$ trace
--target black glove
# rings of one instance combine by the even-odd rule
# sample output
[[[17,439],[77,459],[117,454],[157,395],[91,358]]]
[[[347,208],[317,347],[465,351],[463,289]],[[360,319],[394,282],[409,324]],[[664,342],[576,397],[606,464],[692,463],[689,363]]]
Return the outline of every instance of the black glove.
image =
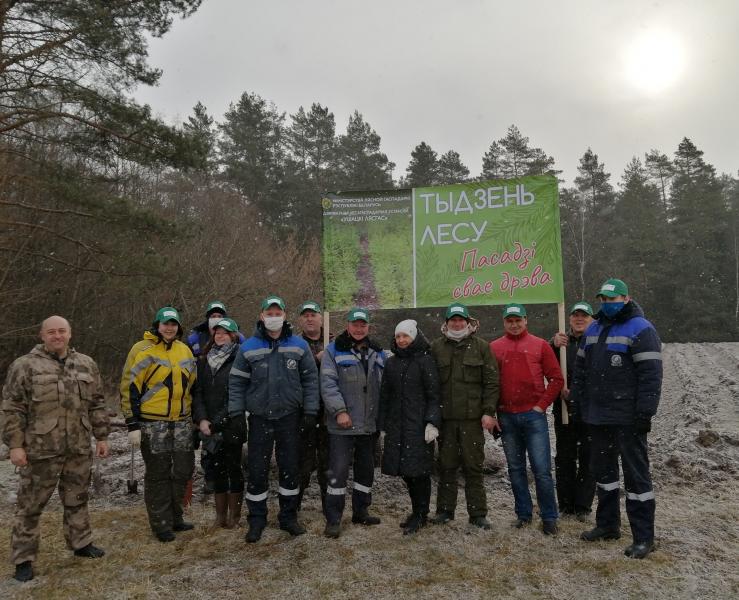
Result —
[[[210,426],[211,434],[214,434],[225,431],[229,423],[230,417],[226,416],[218,421],[212,422]]]
[[[651,417],[644,415],[637,415],[634,422],[634,427],[635,431],[639,434],[645,434],[651,432]]]
[[[317,416],[312,414],[304,414],[302,417],[301,426],[301,430],[305,431],[309,431],[315,428],[317,424]]]

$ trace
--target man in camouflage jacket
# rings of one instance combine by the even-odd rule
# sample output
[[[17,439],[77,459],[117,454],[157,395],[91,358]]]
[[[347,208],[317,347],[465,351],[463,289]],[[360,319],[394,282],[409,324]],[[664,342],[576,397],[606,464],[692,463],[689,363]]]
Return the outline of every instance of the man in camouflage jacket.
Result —
[[[15,578],[23,582],[33,578],[33,564],[37,555],[40,535],[39,520],[43,509],[57,486],[63,508],[64,535],[68,546],[76,556],[99,558],[105,553],[93,545],[87,505],[92,462],[90,435],[94,435],[97,441],[95,453],[99,457],[107,457],[109,425],[98,367],[91,358],[70,348],[71,329],[66,319],[54,315],[43,322],[40,334],[42,342],[10,365],[2,394],[2,440],[9,446],[11,462],[19,469],[20,481],[15,519],[11,539],[11,562],[16,565]]]

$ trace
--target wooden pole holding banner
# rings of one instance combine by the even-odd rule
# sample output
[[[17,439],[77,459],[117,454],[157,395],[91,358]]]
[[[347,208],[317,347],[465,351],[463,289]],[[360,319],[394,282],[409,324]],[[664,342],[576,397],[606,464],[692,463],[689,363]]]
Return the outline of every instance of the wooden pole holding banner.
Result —
[[[330,315],[329,311],[323,311],[323,347],[325,351],[329,343],[330,337]]]
[[[563,346],[559,348],[560,364],[564,381],[564,386],[566,389],[569,385],[567,375],[567,346]],[[565,313],[565,306],[564,302],[558,303],[558,331],[562,332],[566,332]],[[567,401],[562,397],[562,422],[565,426],[569,424]]]

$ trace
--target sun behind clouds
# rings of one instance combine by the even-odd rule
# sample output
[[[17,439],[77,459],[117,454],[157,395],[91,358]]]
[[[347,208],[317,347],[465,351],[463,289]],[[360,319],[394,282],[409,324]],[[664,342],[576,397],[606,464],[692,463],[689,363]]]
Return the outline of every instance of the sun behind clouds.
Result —
[[[649,30],[632,40],[624,52],[624,73],[626,80],[639,90],[649,95],[656,95],[667,90],[679,81],[684,72],[685,62],[685,51],[683,43],[678,36],[671,32],[663,30]]]

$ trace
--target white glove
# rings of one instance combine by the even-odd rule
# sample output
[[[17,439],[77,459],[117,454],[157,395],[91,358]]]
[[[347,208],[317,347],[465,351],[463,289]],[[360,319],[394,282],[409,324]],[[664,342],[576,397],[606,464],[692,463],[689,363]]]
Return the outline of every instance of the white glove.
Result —
[[[426,443],[430,443],[437,439],[439,435],[439,430],[432,424],[428,423],[425,429],[424,438]]]
[[[128,432],[128,436],[129,442],[132,448],[136,449],[140,447],[141,443],[141,430],[134,430]]]

